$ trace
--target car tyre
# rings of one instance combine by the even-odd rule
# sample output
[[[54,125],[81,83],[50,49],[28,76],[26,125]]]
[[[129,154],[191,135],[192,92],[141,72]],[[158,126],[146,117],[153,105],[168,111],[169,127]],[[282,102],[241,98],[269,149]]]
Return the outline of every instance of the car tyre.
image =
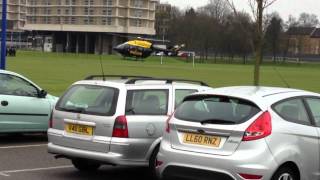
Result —
[[[159,151],[160,145],[157,145],[153,152],[152,153],[149,160],[149,170],[151,174],[152,177],[156,177],[156,167],[157,159],[157,155]]]
[[[272,180],[299,180],[298,173],[292,170],[292,169],[288,167],[284,167],[282,168],[281,168],[273,175]]]
[[[95,171],[102,165],[100,164],[99,163],[84,159],[72,159],[72,163],[76,169],[80,170],[78,171],[89,172]]]

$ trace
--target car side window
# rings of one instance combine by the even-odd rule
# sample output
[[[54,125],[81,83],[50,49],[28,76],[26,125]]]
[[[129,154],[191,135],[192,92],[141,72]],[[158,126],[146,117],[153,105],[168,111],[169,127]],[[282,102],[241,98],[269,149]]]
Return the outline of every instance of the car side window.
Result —
[[[310,109],[311,113],[312,116],[314,120],[317,127],[320,127],[320,99],[318,98],[306,98],[306,101]]]
[[[38,93],[38,92],[37,88],[30,84],[30,83],[19,77],[7,74],[0,74],[0,94],[11,95],[22,96],[26,96],[37,97]]]
[[[127,94],[126,107],[126,115],[167,115],[168,107],[168,90],[129,90]]]
[[[175,92],[175,108],[176,108],[181,104],[183,100],[186,96],[196,92],[198,91],[194,89],[176,89]]]
[[[285,120],[289,121],[290,122],[306,125],[311,125],[310,118],[309,120],[308,115],[303,102],[302,99],[292,99],[284,101],[283,101],[277,104],[273,107],[275,111],[276,112]]]

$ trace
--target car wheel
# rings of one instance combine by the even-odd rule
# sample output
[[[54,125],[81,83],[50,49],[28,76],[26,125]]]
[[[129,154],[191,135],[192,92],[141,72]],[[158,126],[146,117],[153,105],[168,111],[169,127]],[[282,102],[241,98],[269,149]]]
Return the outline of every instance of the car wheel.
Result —
[[[153,177],[156,177],[156,169],[155,171],[156,167],[157,159],[157,155],[159,151],[159,147],[160,147],[158,144],[152,153],[149,160],[149,168],[150,172]]]
[[[297,174],[298,173],[294,171],[290,168],[288,167],[284,167],[282,168],[281,168],[273,175],[272,180],[297,180],[299,179]]]
[[[99,163],[84,159],[72,159],[72,163],[76,169],[77,168],[80,171],[88,172],[93,171],[95,171],[102,165],[100,164]]]

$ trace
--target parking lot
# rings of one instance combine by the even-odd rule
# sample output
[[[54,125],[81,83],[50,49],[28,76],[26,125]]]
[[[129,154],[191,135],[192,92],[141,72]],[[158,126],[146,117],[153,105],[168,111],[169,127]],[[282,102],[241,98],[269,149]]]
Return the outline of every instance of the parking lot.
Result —
[[[0,180],[59,180],[63,179],[74,180],[83,180],[87,179],[96,180],[104,179],[115,180],[138,179],[151,179],[147,172],[147,168],[134,168],[122,167],[102,166],[96,173],[82,173],[76,170],[72,165],[69,160],[63,159],[55,159],[53,155],[47,153],[47,137],[42,134],[37,135],[0,135]]]

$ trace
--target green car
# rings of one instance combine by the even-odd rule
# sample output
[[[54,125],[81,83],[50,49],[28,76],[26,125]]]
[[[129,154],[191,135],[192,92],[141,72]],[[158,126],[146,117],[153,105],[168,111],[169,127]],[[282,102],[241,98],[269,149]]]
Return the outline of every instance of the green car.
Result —
[[[8,133],[15,132],[13,133],[34,132],[46,132],[48,128],[48,124],[51,112],[58,98],[49,94],[34,83],[21,75],[10,71],[0,70],[0,133]]]

